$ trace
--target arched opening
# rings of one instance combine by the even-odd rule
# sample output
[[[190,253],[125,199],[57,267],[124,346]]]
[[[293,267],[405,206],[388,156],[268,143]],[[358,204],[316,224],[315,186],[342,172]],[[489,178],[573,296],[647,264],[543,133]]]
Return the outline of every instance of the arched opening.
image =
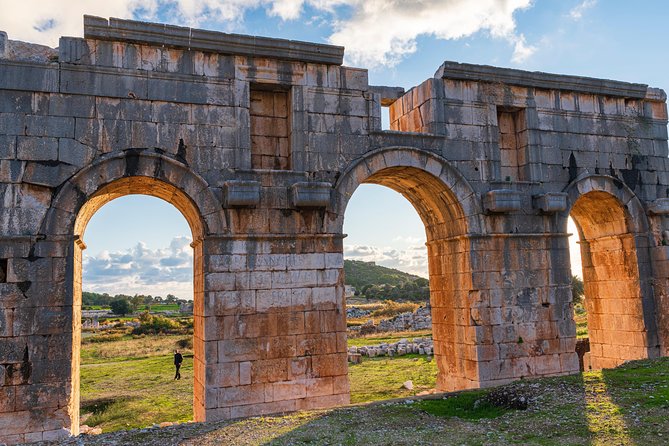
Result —
[[[202,240],[205,234],[203,222],[197,207],[183,191],[166,182],[148,177],[137,176],[118,179],[102,187],[90,196],[79,210],[74,223],[74,241],[72,277],[73,326],[71,383],[70,399],[68,404],[71,421],[71,433],[78,434],[79,422],[80,390],[80,359],[82,307],[82,252],[86,247],[84,240],[86,228],[94,214],[106,204],[115,199],[131,195],[147,195],[161,199],[173,205],[183,216],[188,224],[192,235],[193,263],[193,352],[193,404],[195,420],[202,420],[204,411],[204,387],[203,346],[204,342],[202,304],[204,292],[202,249]]]
[[[186,220],[176,208],[163,200],[148,195],[127,195],[115,199],[101,207],[92,217],[82,237],[86,247],[82,257],[82,340],[80,362],[80,420],[82,432],[106,432],[129,428],[141,428],[157,424],[192,420],[193,390],[193,340],[192,237]],[[173,366],[174,350],[178,350],[183,360],[178,377]]]
[[[589,341],[589,348],[581,342],[577,343],[577,351],[582,359],[581,365],[585,370],[615,367],[628,360],[647,358],[649,354],[648,334],[644,316],[644,299],[640,276],[637,246],[628,211],[618,198],[608,192],[593,190],[579,196],[571,208],[570,215],[574,222],[578,235],[581,259],[585,299],[584,306],[587,316],[587,337]]]
[[[466,226],[461,205],[453,194],[440,179],[425,171],[414,167],[388,167],[369,176],[364,182],[388,187],[403,195],[415,208],[425,227],[428,252],[428,269],[430,285],[430,300],[435,360],[438,368],[437,390],[452,390],[473,387],[478,385],[477,371],[468,369],[468,361],[475,361],[477,357],[468,344],[468,333],[474,339],[466,322],[460,322],[458,311],[469,307],[467,300],[471,285],[470,266],[466,239],[460,236],[466,234]]]
[[[345,220],[344,265],[346,284],[346,295],[349,371],[351,402],[356,403],[430,393],[436,383],[437,367],[433,357],[433,347],[426,244],[424,225],[413,207],[403,196],[388,188],[372,184],[362,184],[348,203]]]
[[[368,155],[345,172],[337,185],[338,199],[343,204],[340,208],[339,218],[343,217],[343,208],[361,183],[375,184],[387,187],[399,193],[410,202],[418,214],[424,226],[426,238],[433,340],[434,358],[437,368],[436,390],[446,391],[480,387],[478,340],[482,333],[469,316],[471,301],[477,301],[476,293],[472,288],[472,274],[469,231],[478,231],[479,225],[477,218],[481,215],[480,204],[475,193],[463,178],[443,160],[438,157],[426,156],[410,149],[384,149]]]

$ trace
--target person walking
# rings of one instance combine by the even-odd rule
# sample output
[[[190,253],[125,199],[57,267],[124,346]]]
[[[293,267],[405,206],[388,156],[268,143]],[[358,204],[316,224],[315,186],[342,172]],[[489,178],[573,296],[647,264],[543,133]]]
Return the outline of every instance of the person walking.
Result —
[[[180,368],[183,361],[183,356],[178,352],[180,351],[176,350],[174,352],[174,363],[176,370],[175,376],[174,379],[178,381],[181,377],[180,372]]]

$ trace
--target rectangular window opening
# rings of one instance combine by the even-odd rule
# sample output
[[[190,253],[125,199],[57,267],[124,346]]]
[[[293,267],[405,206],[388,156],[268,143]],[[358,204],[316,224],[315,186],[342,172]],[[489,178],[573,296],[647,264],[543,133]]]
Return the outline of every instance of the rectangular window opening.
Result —
[[[381,108],[381,129],[384,130],[391,130],[390,119],[390,106],[386,106],[382,105]]]
[[[291,170],[291,150],[290,146],[291,126],[291,116],[290,89],[274,85],[269,86],[265,85],[252,84],[250,90],[251,152],[251,164],[253,169]]]
[[[497,118],[499,133],[500,167],[501,179],[504,181],[522,181],[526,179],[525,175],[527,139],[527,127],[525,117],[525,110],[521,108],[503,107],[497,106]]]

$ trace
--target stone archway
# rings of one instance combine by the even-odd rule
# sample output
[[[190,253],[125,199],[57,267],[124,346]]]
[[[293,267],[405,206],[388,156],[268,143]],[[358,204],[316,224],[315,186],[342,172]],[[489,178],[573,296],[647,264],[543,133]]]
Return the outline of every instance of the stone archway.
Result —
[[[566,213],[573,218],[579,233],[584,280],[592,368],[610,368],[629,360],[658,356],[656,322],[648,255],[648,223],[639,199],[625,185],[615,178],[603,176],[590,176],[571,184],[567,190],[569,206]]]
[[[336,185],[338,225],[343,225],[343,217],[346,204],[358,186],[364,182],[385,186],[401,194],[413,205],[425,226],[427,242],[435,357],[438,368],[437,387],[441,390],[454,390],[481,386],[477,365],[479,359],[476,328],[465,315],[469,310],[473,294],[469,235],[480,228],[481,207],[478,197],[465,179],[447,162],[438,156],[408,148],[387,148],[371,152],[354,163],[342,176]]]
[[[71,323],[70,367],[66,417],[62,420],[73,435],[78,434],[80,394],[79,387],[80,375],[79,354],[81,334],[82,252],[86,247],[83,238],[87,224],[95,213],[108,202],[123,196],[141,194],[159,198],[171,204],[179,210],[186,220],[192,232],[194,254],[193,259],[194,317],[194,393],[193,397],[194,419],[199,422],[205,420],[205,368],[204,347],[206,336],[204,327],[205,261],[203,242],[208,233],[221,231],[225,226],[219,210],[220,205],[208,189],[203,179],[180,163],[162,155],[130,149],[122,154],[106,158],[80,171],[63,185],[54,200],[43,225],[44,232],[50,235],[39,243],[56,243],[61,245],[66,261],[64,306],[70,307]]]

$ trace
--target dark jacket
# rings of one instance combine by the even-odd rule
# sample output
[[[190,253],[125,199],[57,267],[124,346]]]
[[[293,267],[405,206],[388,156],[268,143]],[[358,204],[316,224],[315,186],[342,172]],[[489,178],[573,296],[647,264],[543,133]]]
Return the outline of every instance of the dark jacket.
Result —
[[[174,364],[177,365],[181,364],[183,362],[183,358],[181,354],[180,353],[176,353],[174,356]]]

